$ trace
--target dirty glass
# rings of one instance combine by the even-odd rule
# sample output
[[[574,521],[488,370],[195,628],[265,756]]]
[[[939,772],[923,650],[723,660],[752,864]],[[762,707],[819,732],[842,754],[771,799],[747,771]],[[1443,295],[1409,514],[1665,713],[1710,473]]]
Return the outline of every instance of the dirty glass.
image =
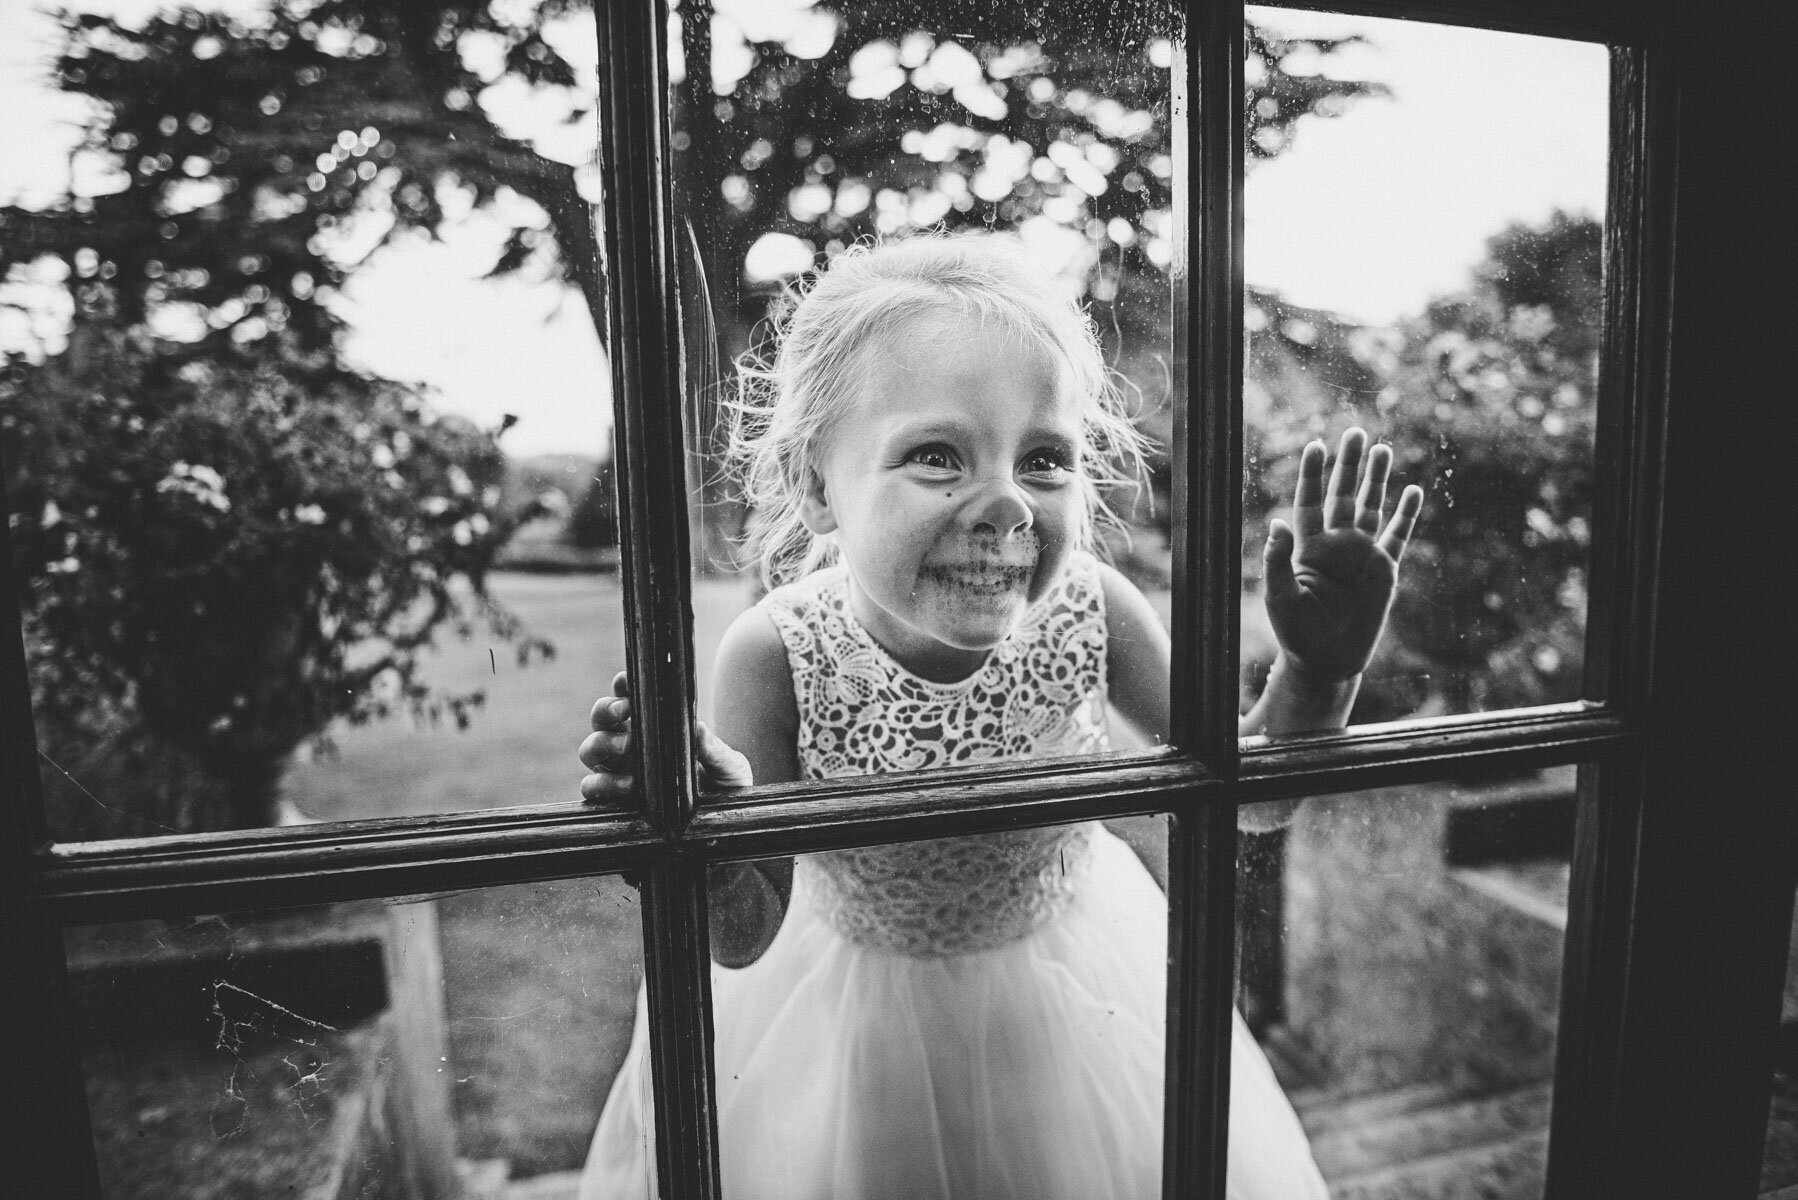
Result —
[[[988,758],[1088,753],[1155,739],[1166,688],[1109,731],[1096,677],[1081,673],[1026,726],[992,708],[1020,676],[999,660],[1046,639],[1058,670],[1090,594],[1089,544],[1164,607],[1168,583],[1166,456],[1172,413],[1170,274],[1176,246],[1169,106],[1182,17],[1168,0],[1022,7],[997,3],[720,3],[678,9],[669,114],[681,248],[688,467],[700,713],[727,734],[744,729],[746,709],[793,727],[774,635],[791,651],[828,609],[834,638],[815,651],[828,681],[851,655],[850,706],[822,717],[818,738],[897,688],[886,753],[826,755],[827,762],[761,754],[757,780],[915,769]],[[777,650],[752,686],[726,686],[711,677],[724,632],[742,618],[734,644]],[[744,612],[782,585],[822,599],[782,629]],[[822,278],[839,293],[806,306],[819,337],[785,336],[796,295]],[[873,244],[903,243],[923,258],[864,257]],[[1141,465],[1124,451],[1140,437],[1148,446]],[[937,705],[975,697],[936,721]],[[972,285],[957,269],[998,273]]]
[[[1764,1147],[1760,1187],[1761,1195],[1774,1194],[1784,1198],[1798,1193],[1798,912],[1794,912],[1782,997],[1780,1030],[1772,1076],[1772,1092],[1769,1120]]]
[[[1350,719],[1356,723],[1524,707],[1578,699],[1582,689],[1607,168],[1608,64],[1604,46],[1437,25],[1250,6],[1248,10],[1245,195],[1244,570],[1242,673],[1245,701],[1261,691],[1278,649],[1262,598],[1263,552],[1271,522],[1291,502],[1301,447],[1322,438],[1333,454],[1343,429],[1358,425],[1392,450],[1388,515],[1402,485],[1422,487],[1425,508],[1403,563],[1397,602]]]
[[[1473,1179],[1492,1200],[1539,1197],[1544,1176],[1573,829],[1576,768],[1567,767],[1505,778],[1408,786],[1306,799],[1284,824],[1272,806],[1248,806],[1238,859],[1238,1023],[1232,1064],[1231,1171],[1275,1170],[1258,1149],[1271,1130],[1303,1128],[1315,1167],[1335,1195],[1459,1198]],[[1293,1178],[1284,1194],[1310,1194]]]
[[[67,19],[25,4],[0,12],[0,95],[10,116],[0,137],[0,439],[50,829],[59,840],[121,837],[575,800],[580,773],[573,751],[622,644],[605,363],[595,325],[600,288],[591,216],[596,76],[592,17],[561,4],[443,5],[441,19],[419,24],[402,9],[205,1],[158,17],[153,6],[78,0]]]
[[[617,879],[602,878],[276,911],[219,914],[71,928],[64,937],[97,1159],[105,1200],[198,1200],[244,1196],[502,1196],[528,1193],[540,1200],[576,1196],[602,1110],[649,1103],[649,1079],[631,1047],[641,973],[640,915],[636,891]],[[649,1196],[641,1184],[605,1191],[607,1197]]]
[[[1165,818],[1149,817],[869,847],[716,868],[711,876],[714,1044],[723,1196],[796,1195],[1147,1196],[1160,1194],[1167,941]]]

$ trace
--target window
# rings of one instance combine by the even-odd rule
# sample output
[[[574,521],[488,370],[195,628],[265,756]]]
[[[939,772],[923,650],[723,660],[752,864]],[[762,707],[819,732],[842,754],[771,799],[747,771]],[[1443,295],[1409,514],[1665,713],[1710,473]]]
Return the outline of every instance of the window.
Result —
[[[1361,793],[1313,811],[1427,812],[1442,822],[1490,806],[1455,799],[1502,776],[1579,767],[1578,782],[1538,811],[1573,815],[1544,1183],[1547,1195],[1748,1194],[1762,1151],[1793,886],[1782,768],[1791,715],[1775,644],[1785,605],[1757,574],[1766,552],[1748,514],[1782,511],[1753,489],[1779,474],[1772,375],[1782,346],[1764,260],[1783,212],[1755,114],[1774,110],[1773,37],[1750,33],[1761,14],[1748,0],[1618,11],[1607,5],[1376,4],[1347,8],[1610,47],[1602,334],[1593,435],[1582,681],[1576,700],[1374,722],[1338,735],[1237,743],[1245,443],[1244,144],[1245,39],[1241,6],[1158,7],[1172,123],[1166,227],[1173,412],[1167,443],[1168,617],[1176,661],[1172,747],[1118,756],[772,787],[744,796],[701,796],[691,760],[696,689],[688,426],[695,394],[689,243],[678,221],[678,134],[669,64],[673,28],[693,61],[711,6],[597,5],[600,171],[578,173],[598,209],[613,396],[627,658],[636,684],[642,812],[620,815],[564,804],[115,841],[64,841],[46,819],[26,639],[7,636],[0,676],[6,801],[2,1059],[30,1103],[16,1116],[3,1168],[29,1195],[102,1195],[94,1126],[108,1111],[84,1094],[81,1013],[105,1007],[83,967],[124,922],[367,903],[378,920],[421,897],[456,895],[466,910],[529,914],[539,937],[592,879],[640,904],[658,1176],[664,1196],[717,1195],[705,866],[753,858],[1153,813],[1165,816],[1170,852],[1165,1171],[1166,1194],[1223,1194],[1238,931],[1267,910],[1237,810],[1267,801]],[[1555,892],[1557,876],[1511,862],[1452,863],[1459,889]],[[1095,43],[1114,33],[1100,4],[1018,20],[1087,21]],[[191,469],[170,487],[204,505],[217,487]],[[1243,995],[1265,968],[1244,932]],[[313,950],[351,958],[369,952],[347,937]],[[924,18],[898,5],[878,8],[909,28]],[[22,235],[0,224],[9,256]]]

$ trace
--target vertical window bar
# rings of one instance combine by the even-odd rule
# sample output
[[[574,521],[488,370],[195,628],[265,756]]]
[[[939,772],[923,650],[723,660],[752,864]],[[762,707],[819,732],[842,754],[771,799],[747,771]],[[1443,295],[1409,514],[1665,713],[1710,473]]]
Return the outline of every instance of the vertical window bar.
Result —
[[[1614,46],[1611,55],[1610,177],[1606,207],[1605,309],[1599,381],[1591,571],[1584,695],[1618,705],[1639,721],[1646,711],[1650,679],[1654,584],[1658,567],[1658,498],[1668,293],[1671,266],[1672,104],[1663,50]],[[1641,754],[1580,769],[1545,1199],[1604,1196],[1622,1136],[1623,1039],[1638,892],[1645,774]]]
[[[661,0],[596,5],[601,92],[600,152],[607,342],[615,399],[620,531],[640,794],[651,822],[677,839],[694,811],[696,785],[691,752],[691,718],[694,693],[682,428],[679,279],[672,221],[665,120],[668,10]],[[647,873],[643,909],[659,1192],[667,1200],[690,1200],[717,1194],[715,1135],[709,1062],[709,998],[703,869],[673,857]]]
[[[45,818],[20,614],[17,599],[19,593],[10,538],[11,500],[0,486],[0,742],[0,853],[0,878],[18,880],[23,877],[35,852],[49,845],[51,840]],[[0,462],[0,481],[8,475]]]
[[[648,871],[641,897],[644,926],[644,961],[652,1037],[651,1069],[656,1115],[655,1129],[658,1194],[666,1200],[693,1200],[720,1195],[716,1150],[716,1119],[710,1032],[709,955],[706,925],[705,864],[682,857],[673,857]]]
[[[1235,808],[1228,804],[1215,803],[1176,814],[1172,825],[1169,864],[1169,924],[1170,952],[1163,1185],[1164,1200],[1223,1200],[1226,1186],[1231,1038],[1234,996],[1234,898],[1236,843]]]
[[[600,45],[602,119],[600,147],[607,342],[613,384],[623,573],[639,784],[648,817],[666,832],[682,829],[692,814],[696,790],[691,755],[691,707],[694,688],[689,649],[691,620],[684,485],[678,272],[673,240],[663,113],[667,92],[665,7],[656,0],[601,6]]]
[[[6,966],[0,980],[0,1071],[24,1100],[9,1107],[5,1136],[0,1138],[0,1174],[6,1195],[38,1197],[99,1197],[101,1192],[80,1056],[73,1029],[74,1005],[67,1000],[68,982],[60,928],[45,907],[14,894],[0,898],[0,955]]]
[[[1629,764],[1581,765],[1579,776],[1567,930],[1563,946],[1563,971],[1544,1200],[1572,1200],[1604,1196],[1604,1164],[1613,1158],[1617,1135],[1622,1021],[1636,881],[1635,843],[1640,819],[1641,769],[1634,756]]]
[[[0,962],[7,964],[0,985],[0,1077],[12,1080],[35,1101],[16,1106],[5,1137],[0,1139],[0,1173],[9,1194],[40,1196],[98,1196],[99,1181],[79,1054],[75,1039],[60,928],[48,912],[29,897],[35,854],[51,842],[45,821],[8,519],[11,505],[0,487],[0,719],[0,893]]]
[[[1192,11],[1173,87],[1173,131],[1178,239],[1174,266],[1176,379],[1184,402],[1176,406],[1172,504],[1174,565],[1172,734],[1175,742],[1229,778],[1237,766],[1237,654],[1240,575],[1241,237],[1243,39],[1241,3],[1225,2]],[[1164,1196],[1223,1197],[1225,1190],[1233,984],[1236,827],[1233,807],[1215,804],[1176,814],[1170,857],[1170,956]]]
[[[1173,741],[1228,779],[1236,775],[1241,515],[1241,391],[1243,372],[1242,291],[1242,5],[1234,2],[1206,6],[1190,18],[1184,61],[1188,77],[1173,80],[1174,211],[1180,215],[1173,265],[1176,403],[1171,488],[1173,569],[1171,714]]]
[[[1647,696],[1647,643],[1658,531],[1653,466],[1660,458],[1658,411],[1665,339],[1652,332],[1666,328],[1665,287],[1653,281],[1666,279],[1670,268],[1670,208],[1662,194],[1671,177],[1656,152],[1672,143],[1666,132],[1654,133],[1652,126],[1665,126],[1669,113],[1651,95],[1646,52],[1638,48],[1614,47],[1611,54],[1610,171],[1605,228],[1605,304],[1597,402],[1593,511],[1584,694],[1588,699],[1612,702],[1639,716]]]

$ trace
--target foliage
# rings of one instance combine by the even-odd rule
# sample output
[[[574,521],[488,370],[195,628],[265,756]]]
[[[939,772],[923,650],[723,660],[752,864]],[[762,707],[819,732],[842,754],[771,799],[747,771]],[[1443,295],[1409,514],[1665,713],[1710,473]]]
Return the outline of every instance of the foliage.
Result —
[[[696,418],[703,432],[716,421],[710,405],[728,361],[752,342],[753,328],[785,281],[855,242],[930,228],[1020,230],[1082,290],[1114,364],[1140,399],[1140,422],[1162,446],[1170,440],[1171,265],[1175,255],[1174,137],[1170,72],[1178,48],[1173,7],[1159,0],[1058,4],[1038,0],[977,10],[957,0],[909,0],[898,4],[819,5],[806,20],[761,28],[691,3],[681,6],[686,72],[675,121],[675,176],[701,258],[687,263],[687,283],[708,299],[695,333]],[[1305,117],[1339,115],[1354,99],[1386,93],[1379,83],[1286,71],[1287,60],[1327,60],[1349,40],[1279,37],[1251,25],[1246,32],[1251,81],[1244,114],[1251,166],[1290,147]],[[708,509],[722,517],[732,504],[719,479],[694,479]],[[1144,502],[1140,519],[1165,528],[1168,505]],[[1164,459],[1151,463],[1152,489],[1165,497],[1169,481]],[[734,531],[723,518],[705,523],[707,532]],[[728,549],[712,545],[703,556],[723,562]]]
[[[915,0],[904,4],[820,8],[783,41],[707,17],[705,6],[683,7],[688,64],[712,61],[709,79],[688,81],[677,121],[677,179],[712,264],[713,303],[757,308],[738,291],[774,280],[749,260],[749,250],[770,235],[794,239],[814,261],[860,240],[930,228],[1022,228],[1055,241],[1047,255],[1068,259],[1091,299],[1109,307],[1105,323],[1165,343],[1169,265],[1173,255],[1173,138],[1170,86],[1175,21],[1166,3],[1004,5],[976,14],[949,0]],[[1260,79],[1247,99],[1250,155],[1267,158],[1289,145],[1303,116],[1339,114],[1353,98],[1383,93],[1378,84],[1285,73],[1283,61],[1301,52],[1327,56],[1346,43],[1327,39],[1279,39],[1251,27],[1248,40]],[[743,62],[734,80],[718,63]]]
[[[484,0],[411,0],[396,4],[324,0],[273,6],[254,23],[190,10],[154,18],[137,27],[95,14],[65,17],[66,47],[56,67],[62,89],[94,98],[100,109],[73,164],[91,192],[44,211],[0,207],[0,272],[48,253],[65,261],[75,298],[91,309],[103,292],[123,325],[185,317],[204,345],[239,344],[282,333],[309,353],[330,347],[341,324],[322,301],[355,264],[342,235],[353,231],[365,254],[408,229],[436,230],[458,207],[488,206],[516,220],[493,270],[552,269],[583,288],[597,313],[599,289],[589,209],[576,188],[576,171],[503,132],[477,100],[490,81],[465,63],[464,47],[498,46],[505,76],[567,98],[570,121],[583,115],[573,69],[544,38],[546,23],[570,6],[554,2],[535,6],[520,26],[501,19]]]
[[[466,718],[467,701],[424,694],[411,657],[438,626],[459,627],[486,610],[480,578],[504,534],[525,516],[487,498],[500,467],[492,437],[430,416],[408,389],[341,368],[332,296],[372,249],[412,229],[431,233],[470,205],[498,215],[511,230],[491,270],[532,272],[578,286],[597,315],[602,289],[582,166],[556,161],[494,114],[520,95],[577,129],[593,119],[591,82],[563,52],[583,16],[577,0],[498,5],[481,0],[321,0],[280,4],[252,18],[179,10],[135,25],[95,15],[67,15],[59,83],[97,103],[72,173],[86,184],[50,209],[0,208],[0,277],[60,277],[76,317],[67,348],[5,368],[5,451],[47,749],[101,763],[94,746],[117,747],[124,781],[156,775],[145,756],[167,763],[168,824],[257,822],[291,749],[338,718],[365,719],[403,706]],[[740,350],[761,308],[741,287],[749,248],[769,233],[800,237],[818,254],[860,237],[938,224],[1054,227],[1110,331],[1118,363],[1152,381],[1163,377],[1173,200],[1166,4],[998,5],[972,28],[964,5],[937,0],[810,12],[830,36],[808,46],[734,27],[730,13],[692,0],[681,8],[687,60],[710,68],[680,91],[676,173],[712,277],[689,262],[690,281],[707,283],[717,351]],[[1285,56],[1338,43],[1277,41],[1250,31],[1259,74],[1248,112],[1252,156],[1277,154],[1305,114],[1329,114],[1378,86],[1282,72]],[[600,483],[578,501],[573,536],[605,539],[609,497]],[[234,815],[198,814],[191,800],[224,779],[245,798]],[[711,40],[736,36],[742,73],[722,81]],[[711,422],[700,353],[699,432]]]
[[[1413,538],[1387,644],[1372,671],[1356,720],[1378,719],[1422,711],[1468,712],[1577,698],[1581,686],[1602,285],[1602,229],[1597,220],[1558,212],[1538,228],[1515,223],[1491,239],[1466,291],[1432,300],[1425,312],[1390,331],[1368,330],[1262,298],[1268,327],[1287,326],[1284,338],[1251,337],[1251,383],[1247,391],[1247,525],[1256,532],[1292,492],[1297,451],[1306,441],[1360,422],[1394,446],[1396,477],[1426,488],[1426,514]],[[1244,549],[1259,554],[1258,531]]]
[[[1580,692],[1593,487],[1592,470],[1602,298],[1602,228],[1596,220],[1557,212],[1543,227],[1514,224],[1493,238],[1468,292],[1436,301],[1404,329],[1405,341],[1377,400],[1407,476],[1425,486],[1433,512],[1410,569],[1420,583],[1398,603],[1395,619],[1409,648],[1446,667],[1455,710],[1489,709],[1574,699]]]
[[[128,795],[133,816],[175,829],[264,822],[291,750],[338,719],[361,721],[400,709],[465,723],[479,695],[432,695],[417,676],[417,654],[441,628],[465,632],[479,618],[526,657],[546,649],[485,599],[482,576],[505,537],[536,508],[498,503],[503,462],[493,434],[433,416],[415,391],[338,365],[339,320],[327,302],[362,256],[410,227],[434,232],[456,209],[483,205],[511,222],[493,272],[532,270],[579,285],[597,311],[598,279],[589,211],[575,172],[506,133],[477,100],[487,86],[508,79],[569,100],[569,119],[583,115],[574,69],[553,50],[545,28],[573,6],[552,1],[519,13],[474,0],[377,4],[329,0],[275,6],[251,19],[181,10],[134,25],[95,15],[66,15],[58,82],[97,103],[72,169],[80,190],[44,211],[0,207],[0,275],[61,278],[75,315],[68,345],[45,361],[8,363],[0,394],[18,562],[45,756],[79,766],[62,789]],[[71,821],[63,836],[145,832],[139,824]],[[468,51],[498,48],[496,65]]]
[[[417,654],[442,626],[466,632],[477,615],[516,636],[511,619],[484,601],[482,577],[513,521],[497,508],[504,462],[491,435],[454,419],[437,420],[410,390],[315,363],[280,358],[190,360],[171,370],[152,338],[92,325],[78,330],[69,353],[43,367],[10,372],[0,422],[14,513],[11,534],[34,651],[37,712],[45,729],[102,736],[133,726],[191,762],[206,777],[235,787],[247,808],[267,799],[290,752],[338,718],[357,722],[402,709],[465,723],[479,696],[434,694],[417,675]],[[519,654],[536,653],[541,644],[523,638]]]

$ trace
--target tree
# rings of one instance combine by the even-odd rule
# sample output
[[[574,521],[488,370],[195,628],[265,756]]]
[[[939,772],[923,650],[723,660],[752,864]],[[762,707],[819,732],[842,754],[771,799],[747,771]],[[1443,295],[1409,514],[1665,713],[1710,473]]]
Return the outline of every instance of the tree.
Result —
[[[402,709],[465,723],[479,696],[437,694],[418,677],[418,654],[442,627],[467,630],[478,615],[515,637],[515,622],[484,600],[484,576],[512,521],[497,510],[504,462],[491,434],[454,419],[435,419],[410,389],[279,357],[190,360],[171,372],[151,338],[89,324],[78,328],[69,352],[37,371],[11,372],[0,388],[0,428],[15,513],[12,534],[35,663],[35,700],[45,738],[56,743],[149,738],[188,760],[219,794],[210,810],[190,795],[148,801],[137,814],[173,828],[265,823],[291,751],[339,718],[361,721]],[[522,656],[542,648],[528,637],[518,644]]]
[[[509,80],[566,99],[569,122],[589,114],[573,69],[554,48],[545,31],[575,5],[545,0],[512,25],[482,0],[324,0],[274,5],[258,24],[190,10],[151,19],[138,28],[95,14],[65,17],[66,46],[57,67],[60,86],[98,101],[101,113],[76,154],[78,168],[98,185],[45,212],[0,207],[0,271],[47,254],[64,260],[77,298],[107,292],[118,322],[130,327],[161,314],[189,317],[191,354],[205,355],[277,333],[309,353],[329,349],[342,324],[323,301],[355,265],[344,261],[341,236],[352,229],[373,249],[408,229],[437,230],[453,203],[489,207],[514,221],[494,273],[539,267],[578,285],[596,314],[601,294],[589,204],[579,194],[576,167],[554,161],[502,130],[479,100],[489,87]]]
[[[1379,720],[1421,712],[1468,712],[1563,701],[1579,696],[1583,655],[1595,400],[1602,300],[1602,226],[1590,218],[1557,212],[1542,226],[1513,224],[1492,238],[1465,291],[1438,298],[1393,330],[1370,330],[1262,297],[1263,328],[1252,334],[1245,435],[1250,464],[1244,517],[1256,533],[1293,488],[1296,452],[1305,441],[1359,422],[1393,445],[1396,476],[1426,488],[1426,513],[1411,542],[1389,632],[1356,709],[1355,720]],[[1245,550],[1258,555],[1260,538],[1251,535]]]
[[[173,794],[211,787],[170,782],[172,825],[263,821],[289,751],[335,718],[364,719],[402,703],[428,707],[411,667],[433,629],[486,611],[481,572],[515,520],[485,498],[496,455],[491,436],[432,420],[407,389],[341,367],[341,323],[328,301],[371,248],[412,229],[435,232],[458,206],[481,206],[509,223],[493,272],[532,271],[579,289],[596,315],[603,292],[582,163],[555,161],[495,114],[520,93],[573,129],[592,119],[592,101],[563,34],[580,29],[578,0],[500,6],[481,0],[287,0],[251,21],[185,10],[134,25],[92,15],[66,17],[59,84],[97,102],[75,173],[93,182],[46,211],[0,208],[0,274],[59,264],[75,317],[67,348],[5,366],[6,444],[27,616],[57,695],[40,696],[62,750],[88,745],[97,719],[115,742],[187,762],[238,799],[205,816]],[[1161,374],[1171,213],[1166,5],[997,5],[971,25],[964,5],[935,0],[809,13],[821,40],[742,36],[716,57],[712,38],[731,34],[731,16],[691,0],[681,8],[686,61],[707,67],[681,89],[674,142],[684,205],[708,258],[686,266],[711,338],[689,355],[698,439],[709,437],[719,360],[746,345],[773,276],[745,277],[749,250],[769,234],[803,239],[814,257],[857,237],[933,225],[1054,226],[1083,248],[1087,286],[1121,367],[1151,380]],[[1258,74],[1249,109],[1251,155],[1278,154],[1304,114],[1328,114],[1378,86],[1283,72],[1286,54],[1341,43],[1281,41],[1250,31]],[[436,475],[469,479],[474,500],[432,513],[421,503],[446,498]],[[392,647],[374,672],[349,647],[371,641]],[[749,59],[736,79],[717,74],[731,52]],[[695,500],[709,506],[708,474],[696,461]],[[718,547],[696,546],[702,564],[725,559]],[[446,579],[470,580],[469,609]],[[235,603],[258,611],[222,622]]]
[[[537,86],[562,87],[573,75],[540,34],[559,6],[544,6],[525,29],[504,26],[483,4],[350,4],[280,5],[258,25],[187,11],[132,27],[94,16],[67,17],[59,83],[100,102],[77,163],[98,184],[45,211],[0,208],[0,272],[59,261],[75,314],[66,349],[5,363],[0,414],[25,617],[32,642],[41,740],[53,762],[84,759],[83,779],[118,780],[112,807],[72,776],[50,790],[67,801],[63,837],[266,823],[292,750],[339,718],[361,721],[400,709],[465,722],[480,697],[434,695],[417,677],[417,655],[440,629],[463,630],[482,617],[526,657],[545,649],[485,598],[484,573],[508,533],[531,513],[500,511],[498,434],[435,417],[415,390],[343,368],[336,357],[341,325],[325,301],[349,271],[334,236],[440,224],[452,194],[519,214],[494,270],[549,269],[598,295],[591,230],[572,169],[503,134],[473,99],[483,81],[461,61],[464,40],[499,36],[513,50],[508,70]],[[133,809],[124,823],[94,814]]]
[[[1141,0],[1118,4],[1002,4],[978,12],[945,0],[817,8],[757,27],[690,0],[681,6],[684,74],[674,123],[675,175],[699,255],[687,264],[689,289],[705,298],[690,357],[697,365],[694,402],[702,433],[716,420],[711,406],[729,360],[749,345],[782,276],[799,273],[854,242],[931,227],[1029,229],[1078,277],[1115,365],[1144,397],[1142,423],[1164,446],[1172,431],[1166,391],[1174,220],[1170,77],[1175,19],[1169,5]],[[1284,38],[1250,25],[1245,142],[1251,165],[1287,150],[1306,117],[1340,115],[1355,99],[1384,94],[1383,85],[1285,69],[1301,55],[1325,60],[1355,39]],[[713,507],[728,507],[722,480],[693,479]],[[1168,506],[1144,504],[1143,518],[1165,526]],[[1166,462],[1152,463],[1152,481],[1166,491]]]
[[[1593,218],[1557,212],[1542,226],[1514,224],[1494,236],[1467,292],[1438,299],[1404,329],[1404,340],[1375,406],[1385,413],[1403,471],[1427,489],[1431,511],[1407,568],[1418,582],[1399,599],[1393,619],[1404,645],[1439,666],[1448,711],[1471,711],[1571,700],[1581,693],[1592,472],[1603,281],[1602,226]]]

